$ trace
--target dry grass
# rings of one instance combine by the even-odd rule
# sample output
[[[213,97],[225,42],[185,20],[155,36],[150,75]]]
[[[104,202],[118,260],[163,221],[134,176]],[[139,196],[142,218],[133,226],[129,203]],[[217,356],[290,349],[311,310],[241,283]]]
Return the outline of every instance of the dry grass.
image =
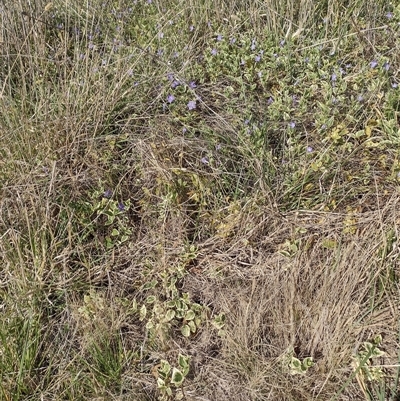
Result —
[[[342,215],[307,213],[287,217],[289,223],[279,224],[276,233],[264,234],[265,241],[278,247],[290,235],[288,225],[307,228],[312,234],[303,235],[302,242],[312,241],[312,245],[291,258],[283,256],[277,252],[240,246],[228,253],[221,254],[218,249],[208,250],[204,274],[210,277],[217,267],[227,272],[223,280],[188,277],[185,285],[194,293],[200,292],[214,310],[226,313],[229,322],[225,335],[219,345],[199,368],[202,376],[209,380],[205,399],[252,399],[256,400],[334,399],[339,387],[352,375],[351,361],[362,343],[380,333],[384,339],[386,356],[381,361],[393,373],[398,365],[398,284],[389,280],[389,266],[383,263],[379,251],[385,247],[386,239],[383,234],[399,217],[396,211],[397,199],[392,199],[382,210],[360,217],[358,233],[350,238],[342,234]],[[282,371],[281,359],[290,346],[299,358],[312,356],[316,364],[306,376],[291,376]],[[364,399],[355,379],[338,399]],[[247,267],[232,255],[246,252],[258,254]],[[328,239],[337,241],[336,249],[326,249],[323,244]],[[397,250],[393,250],[390,257],[394,261],[397,257]],[[271,218],[263,229],[271,226]],[[197,387],[192,394],[199,394]],[[397,272],[399,266],[392,266]]]
[[[123,0],[85,6],[77,2],[1,5],[0,114],[0,244],[0,400],[178,400],[180,392],[171,384],[173,396],[163,398],[160,367],[165,360],[177,369],[178,355],[190,356],[190,369],[183,383],[182,399],[204,401],[325,400],[398,400],[400,313],[398,225],[399,219],[398,93],[395,88],[399,63],[395,21],[390,17],[385,29],[379,7],[394,11],[385,4],[359,2],[346,9],[338,0],[317,6],[310,2],[220,2],[220,8],[209,2],[138,2],[132,15]],[[380,334],[383,355],[373,360],[373,366],[382,368],[382,377],[368,382],[366,358],[358,369],[356,363],[366,341],[370,342]],[[295,375],[288,362],[291,356],[301,361],[310,356],[314,363],[304,374]],[[184,308],[190,309],[200,321],[188,337],[182,330],[191,319]],[[342,59],[360,57],[347,68]],[[377,57],[381,68],[369,67],[373,57]],[[196,99],[196,110],[188,110],[188,102]],[[354,51],[354,36],[364,38]],[[339,66],[350,70],[340,80]],[[359,92],[369,100],[356,101]],[[214,48],[219,58],[210,56]]]

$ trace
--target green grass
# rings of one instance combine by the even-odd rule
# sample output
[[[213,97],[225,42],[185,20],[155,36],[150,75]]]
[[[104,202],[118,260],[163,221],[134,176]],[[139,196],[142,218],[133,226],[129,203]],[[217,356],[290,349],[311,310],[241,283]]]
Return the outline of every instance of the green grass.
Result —
[[[346,7],[341,1],[281,2],[145,0],[46,2],[40,0],[31,5],[20,0],[12,6],[0,5],[0,268],[0,400],[291,400],[398,400],[399,371],[399,284],[398,245],[400,162],[399,7],[386,1],[357,1]]]

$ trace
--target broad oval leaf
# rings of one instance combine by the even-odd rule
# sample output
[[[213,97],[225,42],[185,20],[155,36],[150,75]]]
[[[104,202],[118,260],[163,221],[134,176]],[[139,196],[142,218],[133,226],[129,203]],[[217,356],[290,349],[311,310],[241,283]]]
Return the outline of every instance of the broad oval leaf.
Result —
[[[166,313],[165,317],[165,321],[168,322],[172,320],[175,316],[175,310],[171,309],[169,309]]]
[[[189,326],[188,325],[184,325],[183,327],[182,325],[181,331],[183,335],[183,336],[188,337],[190,336],[191,332],[191,330]]]
[[[155,302],[156,301],[156,297],[154,296],[148,296],[146,299],[146,303],[151,304]]]
[[[193,320],[195,317],[195,312],[194,314],[193,310],[189,309],[186,313],[185,318],[187,320]]]
[[[188,323],[188,327],[189,326],[192,333],[195,333],[197,329],[196,325],[195,325],[194,321],[189,321]]]

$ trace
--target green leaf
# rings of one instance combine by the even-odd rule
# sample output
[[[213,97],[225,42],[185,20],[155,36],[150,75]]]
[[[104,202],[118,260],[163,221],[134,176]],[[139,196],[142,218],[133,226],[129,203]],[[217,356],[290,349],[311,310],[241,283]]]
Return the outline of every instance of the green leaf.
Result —
[[[196,303],[192,303],[191,305],[191,309],[195,312],[201,312],[199,311],[203,310],[203,306],[199,304]]]
[[[158,369],[159,374],[163,377],[166,378],[169,374],[171,370],[171,367],[168,361],[164,360],[161,360],[160,362],[160,366]]]
[[[190,357],[179,354],[178,359],[178,363],[180,367],[182,370],[183,375],[186,376],[189,369],[189,361]]]
[[[167,322],[172,321],[170,320],[174,319],[175,315],[175,310],[171,309],[170,309],[166,312],[165,317],[165,319],[163,319]]]
[[[106,226],[110,225],[114,222],[115,218],[115,216],[113,215],[107,215],[107,222],[105,224]]]
[[[175,288],[175,285],[177,281],[177,277],[176,276],[172,276],[174,277],[171,277],[170,282],[168,286],[168,288]]]
[[[166,302],[166,306],[169,308],[175,308],[176,304],[175,305],[175,300],[170,300]]]
[[[314,365],[313,358],[311,357],[306,357],[303,361],[302,363],[305,368],[308,369],[308,368],[313,366]]]
[[[147,313],[147,309],[145,305],[143,304],[141,308],[140,309],[139,316],[139,320],[142,321],[145,319]]]
[[[223,328],[225,325],[226,317],[224,313],[220,313],[222,314],[217,315],[212,322],[213,326],[219,329]]]
[[[188,306],[185,302],[184,303],[181,299],[179,303],[179,308],[177,308],[185,312],[188,310]]]
[[[290,367],[296,370],[302,369],[301,368],[301,364],[300,360],[294,357],[293,356],[290,363]]]
[[[184,376],[182,372],[176,368],[173,368],[171,379],[171,383],[173,383],[176,387],[181,386],[184,380]]]
[[[149,289],[153,288],[157,285],[157,281],[155,280],[153,280],[147,283],[143,286],[143,289]]]
[[[374,337],[373,342],[376,345],[380,345],[382,342],[382,338],[381,334],[378,334],[378,335]]]
[[[185,319],[186,320],[193,320],[195,317],[195,313],[190,309],[186,312]]]
[[[189,321],[188,323],[188,327],[189,326],[192,333],[195,333],[197,329],[196,325],[195,325],[194,321]]]
[[[183,335],[183,336],[188,337],[190,336],[191,332],[191,330],[189,326],[188,325],[184,325],[183,327],[182,325],[181,331]]]
[[[151,304],[155,302],[156,301],[156,297],[154,296],[148,296],[146,299],[146,303]]]

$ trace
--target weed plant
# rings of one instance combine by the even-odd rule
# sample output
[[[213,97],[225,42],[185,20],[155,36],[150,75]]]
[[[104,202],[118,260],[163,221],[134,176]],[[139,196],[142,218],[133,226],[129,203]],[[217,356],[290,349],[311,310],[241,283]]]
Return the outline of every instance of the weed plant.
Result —
[[[398,400],[400,363],[399,257],[400,109],[400,5],[387,0],[339,1],[114,0],[31,2],[17,0],[0,5],[0,400],[216,400],[308,400]]]

